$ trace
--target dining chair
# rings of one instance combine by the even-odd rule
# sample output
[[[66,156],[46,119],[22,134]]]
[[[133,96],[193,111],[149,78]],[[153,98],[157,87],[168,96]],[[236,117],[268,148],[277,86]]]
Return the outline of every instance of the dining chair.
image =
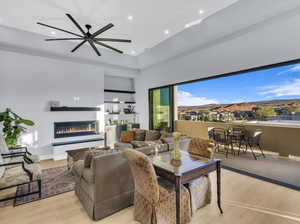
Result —
[[[171,224],[176,223],[176,196],[175,189],[173,184],[161,178],[158,179],[151,161],[147,156],[140,152],[131,149],[123,150],[123,154],[127,159],[133,175],[135,186],[134,211],[134,219],[142,224],[149,224],[166,223]],[[181,191],[181,223],[184,224],[189,223],[191,219],[190,196],[188,191],[182,184]]]
[[[191,197],[191,203],[192,217],[197,211],[197,210],[211,203],[211,183],[210,179],[208,175],[199,178],[191,181],[187,184],[185,186],[189,189]],[[206,161],[209,160],[213,159],[214,151],[214,147],[215,147],[212,141],[203,139],[197,137],[193,137],[191,140],[188,151],[193,158]]]

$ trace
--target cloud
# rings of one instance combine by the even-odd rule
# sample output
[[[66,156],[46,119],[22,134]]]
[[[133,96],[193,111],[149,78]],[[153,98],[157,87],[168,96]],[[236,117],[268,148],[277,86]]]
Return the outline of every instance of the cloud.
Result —
[[[298,65],[300,64],[296,65],[289,69],[282,71],[276,74],[278,75],[282,75],[289,72],[299,72],[300,70],[300,65]]]
[[[262,92],[259,93],[262,95],[270,95],[270,94],[277,97],[286,96],[291,96],[300,95],[300,79],[294,79],[293,81],[279,85],[269,86],[261,87],[266,90]],[[300,70],[300,65],[299,68]]]
[[[215,104],[219,103],[217,101],[213,99],[209,99],[205,97],[202,97],[194,96],[190,93],[185,91],[178,91],[177,97],[178,105],[181,106],[196,106],[210,104]]]

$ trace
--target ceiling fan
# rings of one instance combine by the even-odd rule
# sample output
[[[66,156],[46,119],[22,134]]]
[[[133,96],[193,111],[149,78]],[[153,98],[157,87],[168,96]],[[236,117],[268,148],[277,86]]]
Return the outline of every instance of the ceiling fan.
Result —
[[[86,33],[83,29],[71,15],[67,13],[67,17],[72,21],[79,30],[81,34],[74,33],[63,29],[52,26],[39,22],[36,24],[43,26],[57,30],[76,36],[76,38],[62,38],[44,39],[47,41],[54,41],[75,40],[81,40],[81,41],[75,48],[71,50],[72,54],[74,52],[84,44],[85,44],[87,41],[94,50],[98,56],[101,56],[101,54],[97,48],[95,44],[99,45],[117,52],[123,55],[123,51],[122,51],[104,43],[102,42],[119,42],[130,43],[133,41],[124,39],[102,38],[98,38],[99,35],[112,28],[114,25],[111,23],[103,27],[94,33],[90,34],[91,25],[87,24],[85,26],[87,30]]]

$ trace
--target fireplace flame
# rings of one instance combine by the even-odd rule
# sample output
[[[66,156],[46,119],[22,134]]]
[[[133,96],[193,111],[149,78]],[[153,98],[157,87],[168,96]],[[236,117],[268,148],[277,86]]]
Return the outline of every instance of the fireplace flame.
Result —
[[[95,127],[87,126],[89,127],[85,127],[71,128],[67,128],[61,129],[56,131],[56,134],[70,134],[74,133],[87,132],[94,132],[96,131]]]

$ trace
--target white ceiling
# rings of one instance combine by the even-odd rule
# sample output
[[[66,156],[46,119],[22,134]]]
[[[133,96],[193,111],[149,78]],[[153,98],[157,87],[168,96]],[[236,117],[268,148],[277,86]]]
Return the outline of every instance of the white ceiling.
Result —
[[[51,29],[37,25],[36,22],[41,22],[77,33],[79,32],[69,19],[65,15],[65,13],[71,13],[76,20],[82,25],[89,24],[93,25],[92,33],[111,22],[116,26],[104,33],[102,37],[124,38],[131,39],[134,43],[112,43],[112,45],[124,51],[129,54],[137,55],[141,53],[146,49],[154,46],[181,31],[184,30],[186,25],[205,18],[226,7],[238,1],[239,0],[139,0],[42,0],[1,0],[0,15],[0,24],[49,36],[58,37],[70,37],[70,35],[57,31],[53,34]],[[133,16],[132,21],[128,20],[128,16]],[[164,30],[169,30],[169,35],[165,34]],[[202,14],[198,13],[200,9],[204,12]]]

